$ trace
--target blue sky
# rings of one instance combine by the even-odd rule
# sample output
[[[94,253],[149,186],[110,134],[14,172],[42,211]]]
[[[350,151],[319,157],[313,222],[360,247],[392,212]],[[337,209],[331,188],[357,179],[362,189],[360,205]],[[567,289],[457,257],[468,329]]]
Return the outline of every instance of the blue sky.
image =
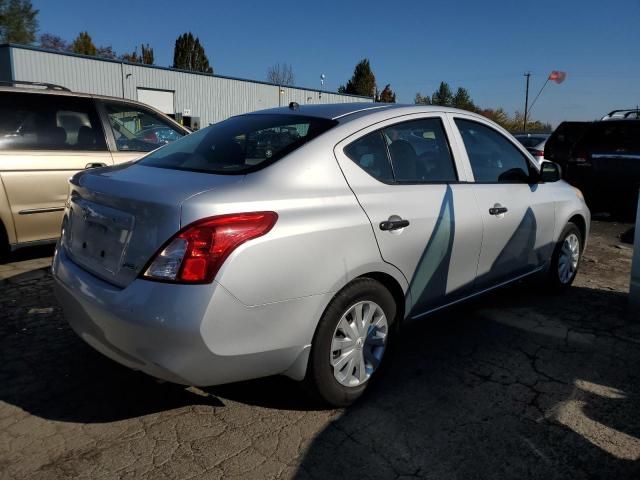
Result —
[[[216,74],[264,80],[269,66],[280,61],[293,65],[297,85],[320,88],[320,73],[326,74],[325,89],[334,90],[351,76],[355,64],[364,57],[369,57],[380,88],[389,82],[398,95],[397,102],[412,103],[416,92],[431,95],[442,79],[454,87],[463,86],[469,90],[475,102],[484,107],[504,107],[507,111],[524,110],[524,71],[531,71],[531,96],[535,95],[551,70],[565,70],[568,78],[560,85],[549,83],[532,111],[533,118],[556,124],[563,120],[595,119],[614,108],[632,107],[640,103],[640,0],[538,0],[531,2],[478,0],[416,1],[289,1],[251,2],[140,0],[94,2],[85,0],[31,0],[39,11],[39,33],[53,33],[71,41],[80,31],[87,30],[97,45],[111,45],[118,54],[129,51],[142,42],[152,44],[157,65],[170,66],[175,38],[184,31],[191,31],[200,38]]]

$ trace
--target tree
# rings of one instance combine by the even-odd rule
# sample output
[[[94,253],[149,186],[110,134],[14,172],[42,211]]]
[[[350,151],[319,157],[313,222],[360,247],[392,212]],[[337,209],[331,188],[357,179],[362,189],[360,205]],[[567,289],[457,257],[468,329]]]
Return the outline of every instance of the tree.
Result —
[[[135,47],[133,52],[124,54],[120,57],[122,60],[133,63],[137,63],[150,65],[154,65],[154,57],[153,48],[150,47],[149,44],[141,44],[141,53],[139,56],[137,51],[137,47]]]
[[[476,107],[471,98],[468,92],[465,88],[459,87],[456,92],[452,99],[452,105],[453,107],[465,110],[472,111],[472,112],[476,110]]]
[[[369,60],[365,58],[356,65],[352,78],[347,82],[346,86],[342,86],[337,90],[341,93],[344,93],[371,97],[375,95],[376,87],[376,80],[371,68]]]
[[[291,65],[285,63],[279,64],[279,63],[272,66],[267,69],[267,81],[276,85],[294,85],[294,80],[295,80]]]
[[[118,58],[116,54],[111,46],[99,46],[101,47],[96,47],[96,56],[103,58],[112,59]]]
[[[39,36],[39,41],[40,47],[47,49],[58,51],[69,51],[69,44],[62,38],[56,35],[46,33]]]
[[[375,101],[386,103],[395,103],[396,101],[396,96],[395,92],[391,91],[390,84],[387,84],[380,94],[377,96],[377,100]]]
[[[424,96],[419,92],[415,94],[414,102],[415,104],[420,105],[430,105],[431,103],[431,98],[427,95],[428,96]]]
[[[431,99],[433,105],[447,106],[451,106],[453,99],[453,95],[449,86],[446,82],[441,82],[438,90],[433,93]]]
[[[178,37],[175,42],[173,68],[209,73],[213,74],[213,68],[209,65],[209,61],[201,44],[198,38],[194,38],[193,33],[189,32]]]
[[[38,10],[34,10],[30,0],[0,0],[0,42],[5,43],[31,44],[35,41],[38,24],[37,18]]]
[[[78,36],[72,43],[70,47],[71,52],[79,54],[94,56],[97,54],[97,49],[92,40],[91,36],[86,32],[80,32]]]
[[[154,63],[154,52],[152,46],[151,48],[147,42],[146,46],[145,44],[141,44],[141,63],[148,65],[153,65]]]

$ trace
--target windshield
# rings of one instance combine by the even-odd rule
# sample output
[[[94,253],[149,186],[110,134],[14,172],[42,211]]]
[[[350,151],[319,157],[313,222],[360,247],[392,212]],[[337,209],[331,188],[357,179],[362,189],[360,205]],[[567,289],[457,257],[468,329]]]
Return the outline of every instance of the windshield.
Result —
[[[142,159],[140,163],[146,166],[220,174],[242,174],[257,170],[273,163],[334,126],[336,121],[319,118],[276,114],[254,114],[234,117],[189,135],[154,152]]]

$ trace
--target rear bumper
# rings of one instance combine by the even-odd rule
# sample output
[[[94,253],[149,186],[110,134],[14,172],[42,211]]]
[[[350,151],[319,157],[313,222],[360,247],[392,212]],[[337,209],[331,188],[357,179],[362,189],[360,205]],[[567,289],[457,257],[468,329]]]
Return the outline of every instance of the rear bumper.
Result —
[[[60,247],[55,256],[52,270],[55,281],[55,292],[63,308],[66,319],[75,332],[92,347],[111,359],[128,367],[168,381],[189,385],[207,386],[284,373],[298,379],[304,375],[308,351],[318,316],[328,301],[323,295],[252,307],[245,306],[218,283],[206,285],[179,285],[136,280],[122,290],[77,267]]]

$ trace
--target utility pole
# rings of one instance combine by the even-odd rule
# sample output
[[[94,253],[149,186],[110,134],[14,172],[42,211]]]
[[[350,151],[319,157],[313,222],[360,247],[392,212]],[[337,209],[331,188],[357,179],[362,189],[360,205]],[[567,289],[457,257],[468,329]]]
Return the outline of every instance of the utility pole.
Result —
[[[527,129],[528,104],[529,86],[529,82],[531,73],[529,72],[528,72],[523,75],[526,77],[526,86],[525,101],[524,118],[523,133],[526,133]]]

